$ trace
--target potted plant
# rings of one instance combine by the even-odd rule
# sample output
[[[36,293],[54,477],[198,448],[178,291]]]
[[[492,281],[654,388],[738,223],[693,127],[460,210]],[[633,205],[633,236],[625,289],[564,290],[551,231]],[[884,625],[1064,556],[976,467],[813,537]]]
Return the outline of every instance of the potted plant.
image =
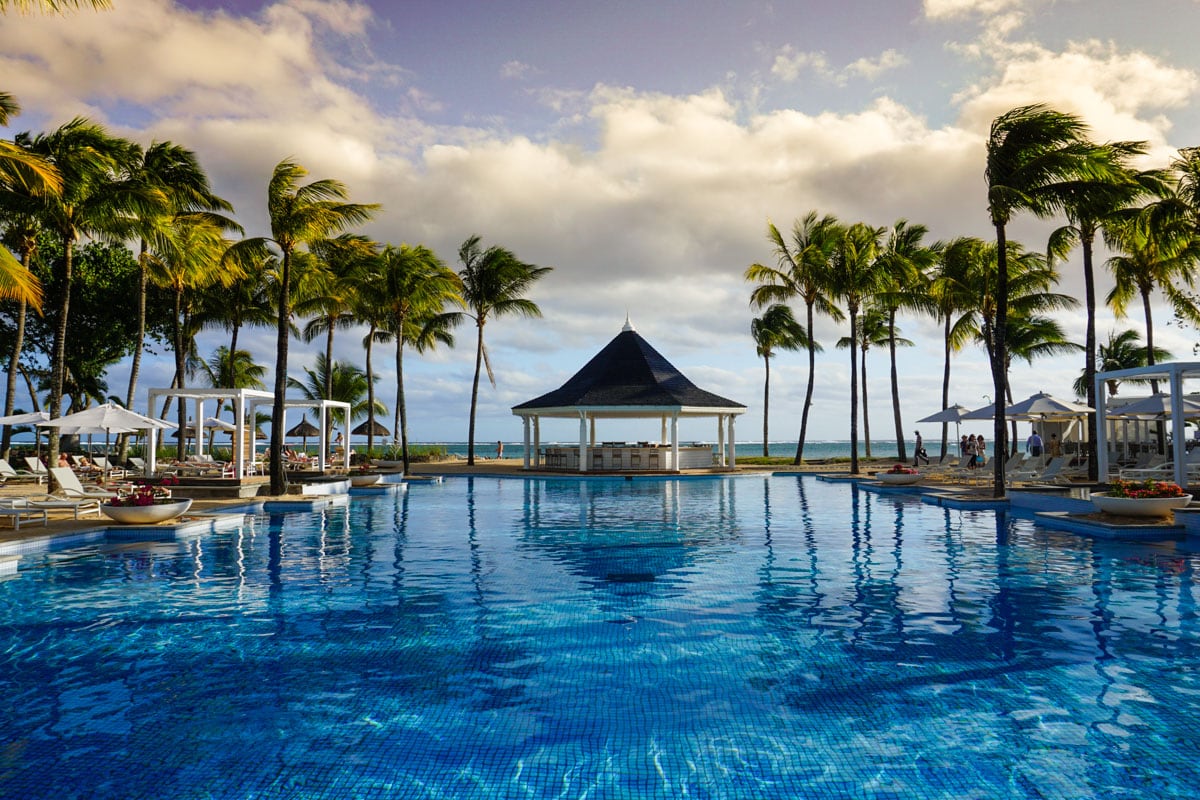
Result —
[[[112,498],[101,506],[101,512],[114,521],[123,524],[151,524],[173,519],[185,513],[191,507],[192,499],[175,499],[170,496],[170,490],[166,488],[164,497],[161,490],[153,486],[138,486],[132,492]]]
[[[351,485],[355,487],[363,487],[377,484],[382,478],[381,474],[377,471],[368,463],[363,463],[354,468],[349,474]]]
[[[913,484],[919,481],[922,477],[916,468],[912,468],[900,463],[896,463],[890,469],[885,472],[880,472],[876,473],[876,479],[883,483],[894,485],[906,485]]]
[[[1190,502],[1193,496],[1187,493],[1178,485],[1172,482],[1151,480],[1137,481],[1128,481],[1118,479],[1111,481],[1107,492],[1094,492],[1089,496],[1096,511],[1124,516],[1168,517],[1173,509],[1186,507]]]

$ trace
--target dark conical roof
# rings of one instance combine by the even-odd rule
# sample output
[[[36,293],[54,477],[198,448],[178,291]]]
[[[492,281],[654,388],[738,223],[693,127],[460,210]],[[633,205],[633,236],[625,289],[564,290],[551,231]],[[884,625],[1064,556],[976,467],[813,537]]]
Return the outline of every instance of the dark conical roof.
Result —
[[[617,406],[638,407],[741,408],[745,406],[697,387],[635,331],[629,325],[560,388],[534,399],[513,407],[513,411],[571,407]]]

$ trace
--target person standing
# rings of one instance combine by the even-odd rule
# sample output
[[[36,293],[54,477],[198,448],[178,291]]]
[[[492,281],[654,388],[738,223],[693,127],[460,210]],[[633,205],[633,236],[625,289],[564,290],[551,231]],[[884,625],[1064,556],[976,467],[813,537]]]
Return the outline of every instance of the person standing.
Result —
[[[1028,454],[1033,458],[1041,458],[1043,451],[1043,441],[1035,428],[1026,442],[1026,449]]]
[[[930,462],[923,444],[923,439],[920,431],[915,431],[914,454],[914,462],[913,466],[918,467],[922,458],[927,466]]]
[[[1052,433],[1047,448],[1048,455],[1052,458],[1058,457],[1062,455],[1061,443],[1056,433]]]
[[[503,458],[504,448],[502,440],[498,440],[496,450],[496,459],[498,460]]]
[[[975,469],[977,465],[976,438],[974,434],[973,434],[968,437],[965,450],[965,454],[968,458],[967,467],[969,469]]]
[[[986,465],[987,461],[986,445],[984,435],[981,434],[977,437],[975,446],[976,460],[976,466],[981,468]]]

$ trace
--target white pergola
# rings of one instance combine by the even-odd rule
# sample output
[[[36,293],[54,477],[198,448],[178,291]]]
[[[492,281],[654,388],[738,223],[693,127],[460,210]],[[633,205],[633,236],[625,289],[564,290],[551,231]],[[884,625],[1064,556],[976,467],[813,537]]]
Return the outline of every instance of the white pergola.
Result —
[[[235,444],[233,449],[235,478],[240,480],[247,474],[244,445],[247,430],[253,435],[253,425],[247,425],[246,419],[252,419],[257,407],[274,404],[274,394],[261,390],[245,389],[153,388],[148,391],[148,416],[153,416],[153,409],[157,400],[167,398],[190,400],[196,402],[194,415],[197,438],[197,454],[203,455],[205,403],[211,400],[224,400],[232,402],[235,418],[233,437]],[[286,431],[287,408],[319,408],[318,425],[320,441],[324,442],[326,411],[330,409],[344,409],[349,420],[350,404],[342,401],[319,400],[315,401],[285,401],[284,419],[272,421],[272,425],[282,425]],[[147,475],[153,475],[156,469],[157,431],[151,430],[149,434],[146,463]],[[318,469],[325,470],[325,455],[323,445],[318,452]],[[349,467],[349,447],[343,453],[344,467]]]
[[[522,418],[524,435],[524,452],[523,469],[540,469],[540,421],[542,417],[579,420],[579,472],[587,472],[587,448],[596,446],[596,420],[601,419],[660,419],[661,425],[660,441],[668,441],[671,449],[671,464],[679,472],[679,419],[686,417],[715,417],[717,421],[717,463],[721,466],[736,467],[734,428],[735,417],[745,412],[745,406],[716,407],[663,406],[564,406],[521,410],[513,413]]]
[[[1095,379],[1096,398],[1105,397],[1105,382],[1111,380],[1127,380],[1132,378],[1164,380],[1169,383],[1170,406],[1171,410],[1167,418],[1171,421],[1175,434],[1172,441],[1172,456],[1175,482],[1181,486],[1187,486],[1186,437],[1182,435],[1185,416],[1183,383],[1184,379],[1200,379],[1200,362],[1172,362],[1164,364],[1098,373]],[[1098,438],[1097,444],[1098,474],[1103,478],[1108,475],[1108,415],[1105,402],[1098,402],[1096,411]]]

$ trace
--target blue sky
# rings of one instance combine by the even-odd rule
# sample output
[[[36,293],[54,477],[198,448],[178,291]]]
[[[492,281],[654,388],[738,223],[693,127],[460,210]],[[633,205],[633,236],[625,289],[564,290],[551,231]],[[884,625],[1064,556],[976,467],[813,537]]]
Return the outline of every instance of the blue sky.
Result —
[[[1146,165],[1164,165],[1178,147],[1200,144],[1200,60],[1190,40],[1200,21],[1197,2],[1076,0],[926,0],[922,2],[320,2],[230,3],[115,0],[115,11],[57,18],[0,16],[0,75],[25,109],[12,130],[43,130],[84,114],[139,142],[168,139],[194,148],[250,235],[263,233],[265,182],[276,162],[292,156],[316,176],[342,179],[356,200],[381,202],[385,209],[364,231],[382,241],[427,244],[453,266],[458,245],[473,233],[555,271],[532,292],[546,315],[538,321],[500,319],[486,329],[499,386],[481,388],[480,440],[520,438],[520,423],[507,409],[559,385],[619,331],[627,312],[642,334],[699,385],[747,404],[737,438],[752,439],[761,431],[762,366],[750,341],[745,266],[773,258],[763,233],[769,218],[784,228],[811,209],[881,226],[903,217],[930,227],[930,239],[989,234],[983,183],[983,142],[991,118],[1013,106],[1040,101],[1084,116],[1098,139],[1144,139],[1152,149]],[[472,332],[463,329],[457,348],[405,361],[411,435],[418,440],[465,440],[473,358]],[[940,333],[932,319],[904,318],[901,331],[918,344],[900,354],[905,426],[940,407]],[[848,357],[831,345],[847,331],[821,319],[815,418],[819,438],[847,437]],[[772,439],[794,438],[807,375],[804,357],[784,353],[772,366]],[[1067,396],[1081,358],[1015,365],[1012,378],[1019,397],[1042,389]],[[991,390],[985,358],[973,349],[954,359],[951,400],[974,408]],[[872,352],[872,422],[877,437],[891,430],[884,354]],[[1188,358],[1195,333],[1168,327],[1160,308],[1155,336],[1179,356]],[[1054,223],[1019,219],[1011,235],[1039,249]],[[270,333],[253,333],[248,344],[262,363],[274,363]],[[340,335],[337,356],[361,362],[360,334]],[[657,438],[657,426],[625,425],[603,437]],[[168,384],[170,363],[149,364],[142,386]],[[1064,291],[1081,294],[1077,254],[1064,269]],[[715,438],[715,424],[694,421],[683,431],[688,438]],[[381,395],[390,405],[394,378],[381,355]],[[291,370],[311,364],[313,349],[295,345]],[[1062,324],[1082,342],[1082,314],[1066,314]],[[1098,333],[1142,324],[1102,316]],[[208,352],[225,340],[214,331],[201,341]],[[126,382],[121,366],[110,375],[113,388]],[[567,422],[549,438],[575,436]]]

